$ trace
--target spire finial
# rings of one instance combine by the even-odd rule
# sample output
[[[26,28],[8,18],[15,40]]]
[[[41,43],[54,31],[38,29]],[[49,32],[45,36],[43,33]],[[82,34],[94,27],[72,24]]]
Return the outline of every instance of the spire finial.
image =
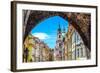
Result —
[[[60,23],[59,25],[59,30],[60,28]]]
[[[59,26],[58,31],[61,31],[61,28],[59,23]]]
[[[63,32],[65,32],[65,25],[63,28]]]

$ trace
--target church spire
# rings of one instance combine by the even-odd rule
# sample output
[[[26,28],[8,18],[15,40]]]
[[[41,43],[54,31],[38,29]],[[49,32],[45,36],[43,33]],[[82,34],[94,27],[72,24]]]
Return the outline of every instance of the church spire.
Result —
[[[58,30],[60,33],[61,30],[60,23],[59,26]]]
[[[64,25],[63,30],[64,34],[66,30]]]

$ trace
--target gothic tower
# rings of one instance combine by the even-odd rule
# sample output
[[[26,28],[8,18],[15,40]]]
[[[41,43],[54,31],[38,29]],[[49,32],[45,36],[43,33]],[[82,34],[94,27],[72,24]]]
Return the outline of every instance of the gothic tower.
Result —
[[[55,50],[55,60],[62,60],[62,42],[63,44],[62,39],[62,33],[60,25],[59,26],[59,27],[57,31],[57,37]]]

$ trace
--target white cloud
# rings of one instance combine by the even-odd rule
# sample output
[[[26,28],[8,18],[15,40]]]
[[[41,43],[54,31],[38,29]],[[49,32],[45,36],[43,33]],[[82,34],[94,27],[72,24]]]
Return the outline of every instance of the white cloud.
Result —
[[[38,33],[33,33],[32,35],[39,38],[39,39],[44,40],[49,38],[49,35],[45,34],[47,33],[42,33],[40,32]]]

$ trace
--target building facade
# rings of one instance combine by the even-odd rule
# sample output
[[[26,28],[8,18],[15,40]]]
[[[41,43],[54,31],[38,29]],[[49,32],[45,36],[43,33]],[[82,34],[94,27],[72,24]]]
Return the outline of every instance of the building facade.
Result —
[[[30,34],[28,35],[24,43],[24,49],[23,49],[23,62],[40,62],[40,61],[42,62],[42,61],[49,61],[49,54],[50,54],[49,47],[44,42],[40,41],[40,39],[37,38],[38,38],[33,36],[33,35]],[[26,53],[27,53],[27,56]],[[27,50],[26,49],[27,48]],[[25,52],[24,51],[25,51]],[[27,52],[26,52],[27,51]],[[26,60],[27,59],[27,60]]]
[[[89,59],[90,57],[90,53],[89,49],[85,46],[80,36],[77,31],[76,31],[72,25],[69,25],[68,29],[68,33],[67,31],[65,38],[65,42],[64,47],[65,45],[65,60],[80,60],[83,59],[81,60],[85,59]]]

